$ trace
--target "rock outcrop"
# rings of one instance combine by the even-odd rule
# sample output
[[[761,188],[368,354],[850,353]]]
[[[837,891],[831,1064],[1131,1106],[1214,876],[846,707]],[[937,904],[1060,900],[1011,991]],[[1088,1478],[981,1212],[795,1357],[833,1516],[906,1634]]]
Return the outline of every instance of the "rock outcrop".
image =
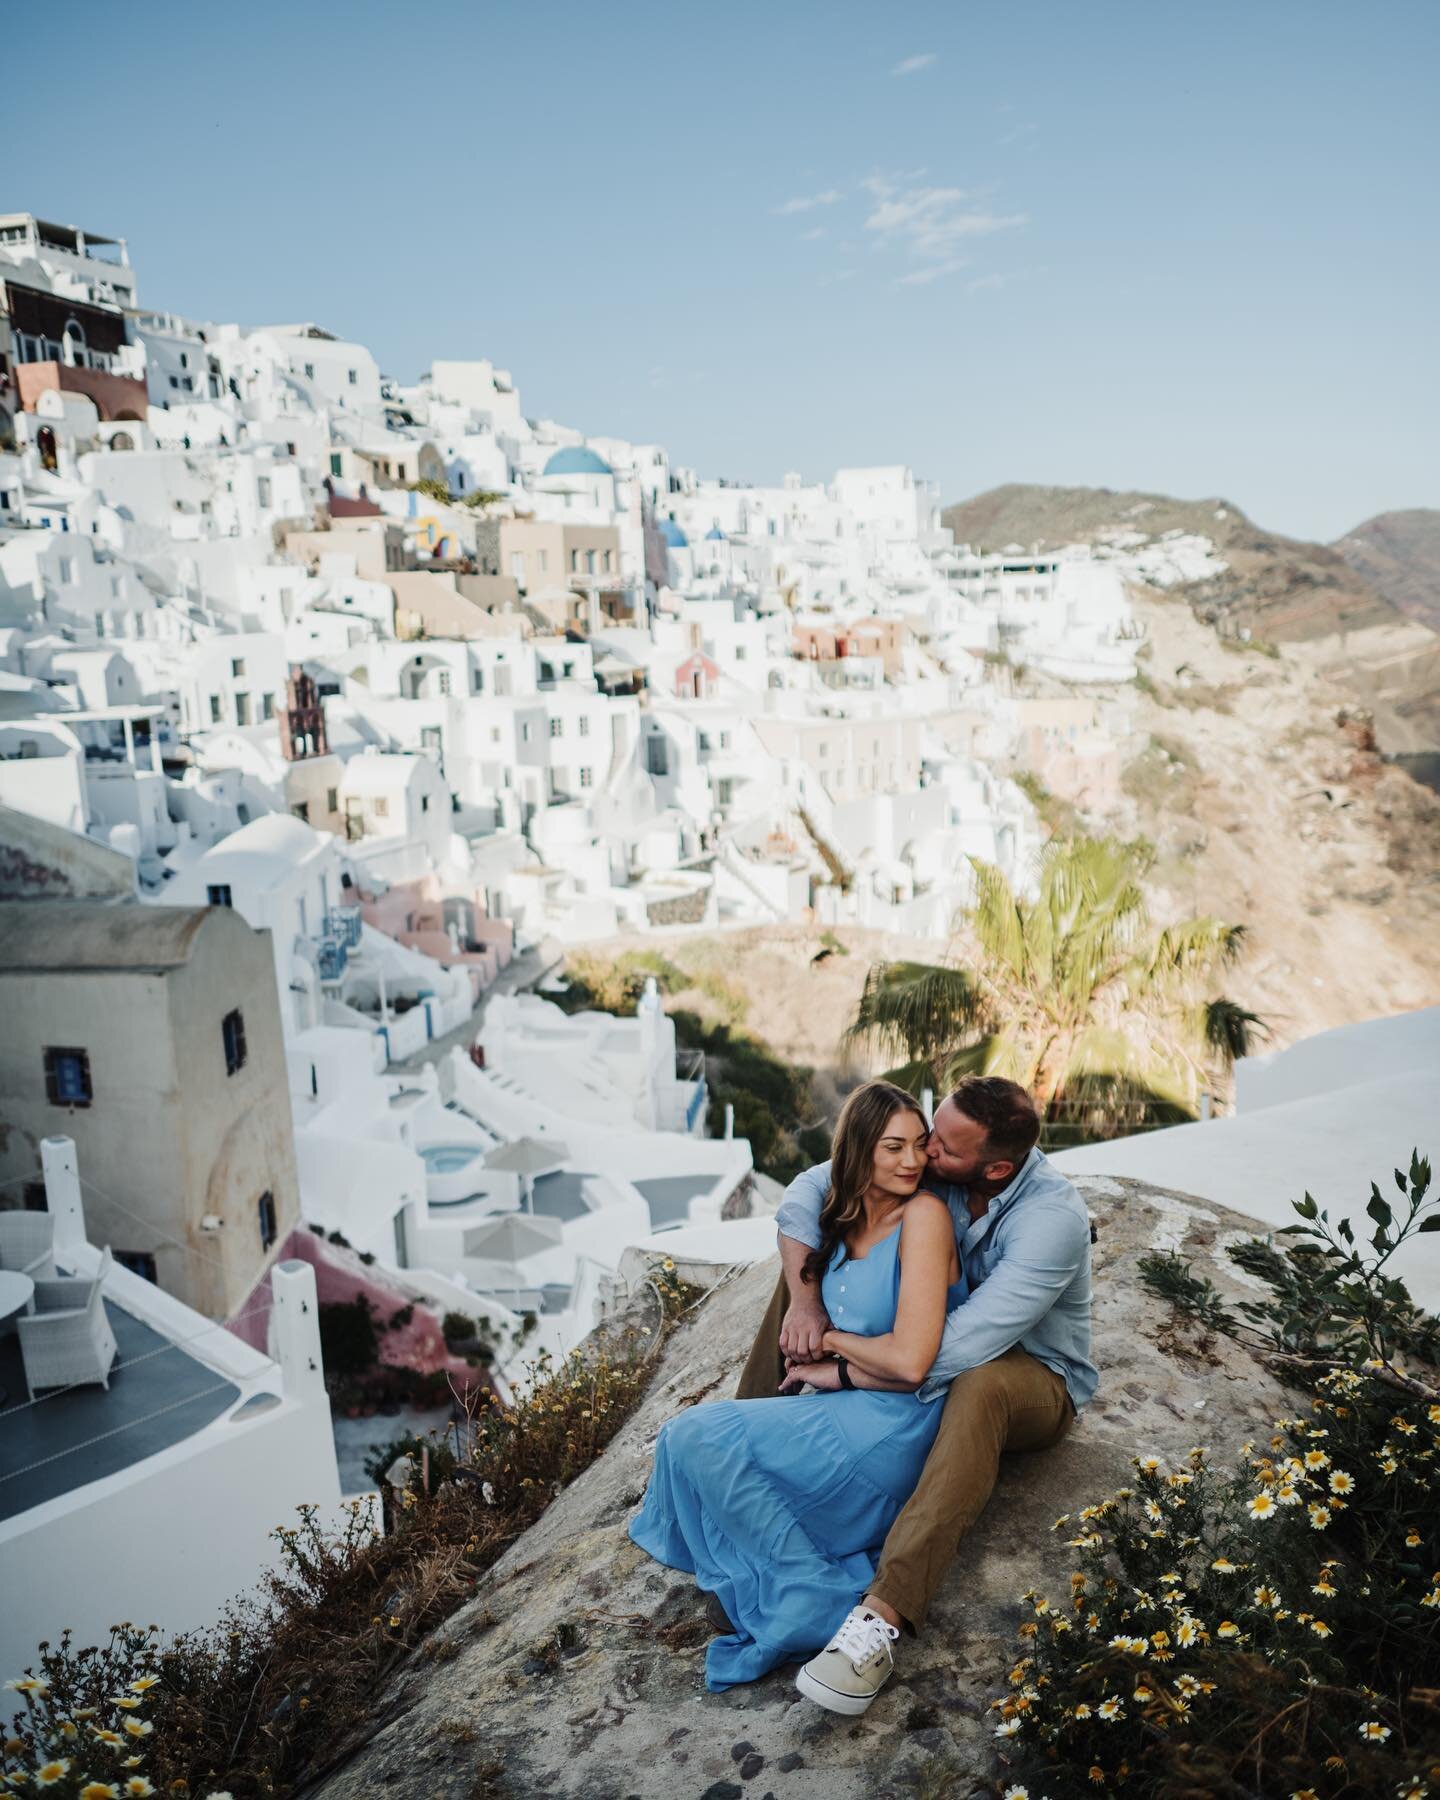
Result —
[[[1069,1554],[1053,1520],[1125,1484],[1137,1453],[1179,1458],[1195,1443],[1209,1444],[1221,1461],[1293,1405],[1293,1397],[1245,1353],[1223,1343],[1204,1349],[1178,1340],[1166,1310],[1140,1288],[1136,1261],[1151,1248],[1175,1248],[1231,1295],[1243,1286],[1223,1247],[1258,1230],[1241,1215],[1130,1181],[1090,1178],[1082,1184],[1097,1219],[1095,1335],[1103,1385],[1095,1403],[1057,1450],[1010,1459],[988,1510],[963,1547],[923,1636],[900,1646],[896,1676],[863,1720],[836,1718],[800,1698],[787,1671],[720,1696],[706,1693],[700,1672],[709,1629],[692,1583],[636,1550],[624,1528],[645,1487],[656,1431],[677,1408],[729,1396],[776,1276],[774,1261],[724,1279],[667,1344],[644,1403],[602,1458],[564,1493],[488,1575],[473,1601],[449,1621],[377,1700],[374,1736],[318,1790],[329,1800],[370,1800],[381,1795],[546,1797],[550,1800],[875,1800],[881,1796],[994,1794],[988,1704],[1017,1653],[1018,1595],[1031,1584],[1068,1592]]]

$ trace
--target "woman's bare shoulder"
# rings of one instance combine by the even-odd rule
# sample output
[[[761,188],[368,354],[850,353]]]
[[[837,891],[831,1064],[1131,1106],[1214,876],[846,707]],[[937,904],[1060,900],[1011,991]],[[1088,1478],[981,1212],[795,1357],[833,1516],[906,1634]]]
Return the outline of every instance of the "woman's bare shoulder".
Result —
[[[930,1191],[921,1189],[905,1203],[902,1218],[902,1226],[929,1232],[936,1230],[942,1224],[947,1231],[952,1228],[951,1215],[946,1203]]]

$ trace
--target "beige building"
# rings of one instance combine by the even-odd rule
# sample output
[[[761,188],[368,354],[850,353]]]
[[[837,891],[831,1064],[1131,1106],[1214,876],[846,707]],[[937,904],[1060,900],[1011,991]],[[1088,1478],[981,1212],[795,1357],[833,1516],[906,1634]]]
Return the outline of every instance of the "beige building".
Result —
[[[253,929],[231,907],[164,907],[132,902],[41,899],[0,904],[0,1202],[25,1205],[27,1176],[39,1181],[41,1139],[58,1133],[74,1138],[85,1183],[84,1201],[92,1242],[112,1245],[117,1257],[210,1318],[228,1318],[239,1310],[299,1219],[298,1176],[270,933]]]
[[[320,570],[323,559],[331,555],[353,558],[356,578],[383,582],[390,573],[413,568],[416,560],[407,545],[405,527],[398,522],[377,518],[336,519],[329,530],[292,530],[284,533],[284,554],[290,559],[315,572]]]
[[[521,609],[516,582],[492,575],[457,575],[450,571],[420,572],[385,576],[395,596],[395,634],[402,642],[425,637],[455,639],[530,636],[534,625]]]

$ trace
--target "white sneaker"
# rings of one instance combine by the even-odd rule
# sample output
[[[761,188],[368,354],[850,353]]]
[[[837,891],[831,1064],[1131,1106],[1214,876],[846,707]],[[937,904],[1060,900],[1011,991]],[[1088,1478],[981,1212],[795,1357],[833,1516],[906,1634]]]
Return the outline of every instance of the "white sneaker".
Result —
[[[863,1714],[893,1672],[893,1646],[900,1632],[866,1607],[855,1606],[824,1650],[804,1665],[796,1678],[798,1691],[827,1710],[846,1715]]]

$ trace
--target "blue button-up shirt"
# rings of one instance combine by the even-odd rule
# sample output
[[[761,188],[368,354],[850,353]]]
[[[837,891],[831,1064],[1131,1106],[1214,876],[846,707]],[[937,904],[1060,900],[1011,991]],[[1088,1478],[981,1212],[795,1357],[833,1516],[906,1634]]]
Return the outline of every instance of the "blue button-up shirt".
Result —
[[[936,1359],[918,1395],[924,1402],[941,1398],[956,1375],[993,1360],[1016,1345],[1061,1376],[1077,1412],[1093,1397],[1100,1377],[1091,1359],[1091,1289],[1089,1212],[1076,1189],[1039,1150],[1033,1148],[1011,1183],[993,1198],[982,1217],[972,1221],[964,1188],[926,1177],[924,1187],[946,1201],[952,1215],[968,1296],[948,1314]],[[829,1162],[801,1172],[787,1189],[776,1216],[778,1231],[813,1248],[819,1244],[819,1214],[829,1186]]]

